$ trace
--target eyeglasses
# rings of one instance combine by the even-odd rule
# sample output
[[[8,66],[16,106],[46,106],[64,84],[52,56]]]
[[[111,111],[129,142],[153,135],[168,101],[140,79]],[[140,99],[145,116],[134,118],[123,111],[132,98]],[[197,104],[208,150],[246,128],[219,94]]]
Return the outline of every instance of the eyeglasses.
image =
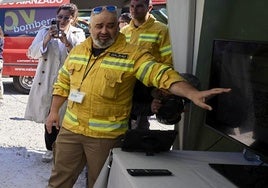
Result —
[[[70,16],[68,16],[58,15],[57,18],[58,20],[63,19],[65,21],[69,20],[70,18]]]
[[[106,10],[110,12],[115,12],[117,9],[117,7],[112,5],[107,5],[109,6],[104,6],[96,7],[92,9],[93,14],[99,14],[104,10]]]

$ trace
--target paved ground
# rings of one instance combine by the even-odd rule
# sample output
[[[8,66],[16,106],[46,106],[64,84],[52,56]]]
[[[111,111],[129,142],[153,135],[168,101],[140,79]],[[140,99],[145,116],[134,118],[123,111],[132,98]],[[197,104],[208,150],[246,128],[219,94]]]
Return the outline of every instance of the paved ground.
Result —
[[[28,98],[28,95],[23,95],[16,92],[12,84],[12,79],[4,79],[4,85],[5,91],[4,96],[4,100],[0,102],[0,165],[1,163],[0,172],[0,188],[42,188],[46,187],[48,178],[49,178],[51,170],[51,163],[43,163],[40,158],[45,151],[44,135],[44,129],[43,124],[39,124],[29,121],[23,120],[24,112]],[[83,172],[76,183],[75,188],[82,188],[86,187],[86,183],[85,172]]]

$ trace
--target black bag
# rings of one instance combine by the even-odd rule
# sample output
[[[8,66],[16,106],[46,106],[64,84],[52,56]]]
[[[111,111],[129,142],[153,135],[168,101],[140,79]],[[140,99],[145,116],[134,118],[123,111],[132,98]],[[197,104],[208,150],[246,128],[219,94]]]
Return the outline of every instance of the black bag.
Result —
[[[152,155],[159,152],[165,151],[169,151],[171,148],[176,137],[178,132],[175,130],[147,130],[135,129],[131,129],[127,131],[123,140],[122,146],[122,150],[124,151],[133,152],[144,152],[148,155]]]

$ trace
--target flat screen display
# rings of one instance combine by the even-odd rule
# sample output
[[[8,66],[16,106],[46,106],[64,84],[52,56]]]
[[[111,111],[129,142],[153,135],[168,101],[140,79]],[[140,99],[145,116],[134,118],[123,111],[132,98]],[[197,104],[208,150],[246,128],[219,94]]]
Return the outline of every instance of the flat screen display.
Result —
[[[207,101],[213,107],[213,111],[208,111],[206,115],[206,125],[227,137],[242,144],[252,151],[259,155],[263,160],[268,159],[268,42],[252,41],[240,41],[214,40],[213,46],[211,68],[209,84],[209,88],[219,87],[232,88],[231,93],[219,95]]]

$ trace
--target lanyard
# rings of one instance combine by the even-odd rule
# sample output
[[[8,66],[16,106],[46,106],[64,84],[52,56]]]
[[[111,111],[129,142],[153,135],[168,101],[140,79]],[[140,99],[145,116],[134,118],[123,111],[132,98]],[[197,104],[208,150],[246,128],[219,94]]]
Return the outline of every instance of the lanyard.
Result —
[[[94,65],[97,59],[98,58],[95,59],[93,63],[92,63],[90,67],[89,66],[92,55],[92,52],[89,58],[88,62],[85,69],[83,77],[81,81],[80,86],[78,90],[80,90],[82,84],[85,79],[90,71]]]

